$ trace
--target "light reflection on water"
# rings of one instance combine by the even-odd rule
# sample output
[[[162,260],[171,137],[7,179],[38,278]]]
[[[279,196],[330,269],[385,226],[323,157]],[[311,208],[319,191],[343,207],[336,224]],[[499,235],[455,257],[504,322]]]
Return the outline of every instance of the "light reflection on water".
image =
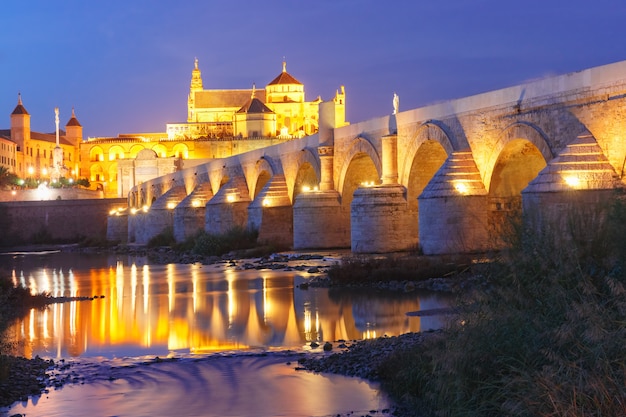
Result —
[[[256,348],[301,348],[311,342],[362,339],[442,327],[439,317],[407,317],[405,312],[442,307],[447,301],[438,294],[374,294],[354,290],[340,292],[319,288],[303,290],[296,287],[310,275],[305,272],[268,270],[236,271],[223,265],[176,264],[162,265],[148,265],[145,259],[125,256],[56,253],[46,255],[0,256],[0,261],[8,268],[14,281],[30,288],[33,293],[45,291],[56,297],[98,297],[93,300],[54,304],[42,311],[34,310],[13,326],[13,335],[17,340],[26,342],[22,354],[27,357],[114,357],[152,355],[166,355],[171,352],[198,353]]]

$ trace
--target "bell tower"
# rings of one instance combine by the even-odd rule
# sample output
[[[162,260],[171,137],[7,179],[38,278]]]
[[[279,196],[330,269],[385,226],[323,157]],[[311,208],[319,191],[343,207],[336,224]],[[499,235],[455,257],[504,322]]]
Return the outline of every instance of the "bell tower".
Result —
[[[11,139],[18,145],[18,151],[26,153],[26,147],[29,144],[31,135],[30,124],[30,115],[22,104],[21,94],[18,92],[18,103],[11,115]]]
[[[190,90],[188,98],[188,122],[192,122],[196,121],[195,112],[195,93],[203,90],[203,84],[201,74],[201,72],[198,67],[198,60],[199,59],[195,58],[194,63],[194,68],[192,71],[192,75],[190,85]]]
[[[66,130],[66,138],[71,144],[77,148],[82,140],[82,136],[83,130],[82,126],[76,118],[74,108],[72,108],[72,112],[71,117],[68,121],[65,126]]]

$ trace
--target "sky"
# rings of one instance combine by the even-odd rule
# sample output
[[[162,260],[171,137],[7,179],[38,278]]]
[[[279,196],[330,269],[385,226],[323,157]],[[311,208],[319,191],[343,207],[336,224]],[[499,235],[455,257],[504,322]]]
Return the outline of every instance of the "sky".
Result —
[[[341,85],[346,86],[346,119],[353,123],[391,114],[394,91],[400,98],[400,111],[516,85],[536,79],[578,71],[626,59],[626,2],[622,0],[522,0],[318,0],[314,1],[284,0],[106,0],[28,0],[4,2],[0,6],[0,129],[10,128],[10,115],[16,105],[19,92],[31,118],[31,129],[42,132],[54,132],[54,107],[59,107],[62,128],[70,117],[74,107],[85,137],[115,136],[120,133],[164,132],[166,123],[186,121],[188,91],[194,59],[198,58],[205,89],[241,89],[264,86],[280,73],[284,56],[288,72],[304,84],[307,100],[332,98]]]

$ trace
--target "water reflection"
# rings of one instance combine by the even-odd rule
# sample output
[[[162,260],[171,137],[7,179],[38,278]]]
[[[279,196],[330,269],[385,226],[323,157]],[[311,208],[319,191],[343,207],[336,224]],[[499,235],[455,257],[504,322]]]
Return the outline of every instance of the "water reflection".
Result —
[[[122,356],[165,355],[173,350],[194,353],[253,348],[299,348],[312,341],[368,338],[402,333],[441,326],[436,317],[409,317],[404,313],[422,308],[441,308],[446,302],[440,295],[416,294],[404,295],[350,291],[338,292],[319,289],[300,290],[296,286],[307,278],[307,273],[290,271],[236,271],[223,266],[183,265],[148,265],[143,258],[124,257],[107,255],[93,256],[60,253],[34,256],[0,256],[0,260],[9,270],[14,282],[27,286],[34,292],[47,291],[53,296],[98,297],[91,301],[76,301],[52,305],[44,311],[33,310],[10,330],[17,341],[25,341],[23,355],[30,357],[37,355],[49,357],[90,356],[118,357]]]

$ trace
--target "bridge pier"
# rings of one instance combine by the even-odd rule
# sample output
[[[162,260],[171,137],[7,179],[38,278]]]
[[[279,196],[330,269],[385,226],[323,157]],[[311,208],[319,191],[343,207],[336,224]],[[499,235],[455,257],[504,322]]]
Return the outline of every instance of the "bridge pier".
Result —
[[[397,134],[392,134],[381,137],[382,153],[382,185],[370,187],[362,187],[355,190],[351,204],[351,250],[355,253],[376,253],[393,252],[414,249],[418,241],[417,236],[416,223],[410,216],[406,188],[398,183],[397,154]]]
[[[471,151],[459,151],[451,154],[423,191],[418,200],[419,243],[423,253],[428,255],[479,252],[486,250],[490,247],[488,220],[488,202],[487,193],[473,158]]]
[[[293,243],[293,211],[289,197],[286,181],[283,174],[278,174],[273,176],[258,194],[248,207],[248,227],[249,229],[258,231],[258,241],[265,243],[272,243],[287,247],[292,247]]]
[[[186,191],[184,186],[175,186],[157,199],[149,208],[147,212],[141,214],[142,219],[138,221],[142,224],[140,227],[135,228],[135,242],[144,244],[157,235],[169,228],[173,228],[174,220],[174,208],[186,197]]]
[[[107,218],[107,232],[106,239],[109,241],[125,243],[127,242],[129,233],[128,230],[128,223],[129,216],[127,211],[122,212],[118,212],[114,214],[110,214]]]
[[[296,198],[293,207],[293,243],[294,249],[333,248],[345,248],[350,246],[349,225],[349,219],[348,214],[342,211],[339,192],[334,191],[319,191],[299,194]]]
[[[193,191],[178,204],[174,210],[174,223],[173,227],[174,237],[177,242],[182,242],[195,234],[200,230],[204,230],[206,211],[206,204],[212,196],[210,182],[202,183],[195,187]]]
[[[538,174],[522,192],[522,208],[526,225],[536,232],[565,241],[573,239],[592,243],[600,231],[607,230],[602,227],[608,215],[616,190],[624,190],[624,185],[592,135],[581,135],[571,143]]]
[[[206,204],[205,227],[205,231],[211,234],[223,234],[235,228],[247,228],[248,213],[247,209],[251,201],[245,179],[241,176],[235,176],[225,183],[210,201]]]
[[[376,253],[393,252],[414,249],[418,243],[417,234],[408,212],[407,192],[405,186],[397,185],[385,185],[358,188],[354,193],[351,205],[351,250],[355,253]]]

